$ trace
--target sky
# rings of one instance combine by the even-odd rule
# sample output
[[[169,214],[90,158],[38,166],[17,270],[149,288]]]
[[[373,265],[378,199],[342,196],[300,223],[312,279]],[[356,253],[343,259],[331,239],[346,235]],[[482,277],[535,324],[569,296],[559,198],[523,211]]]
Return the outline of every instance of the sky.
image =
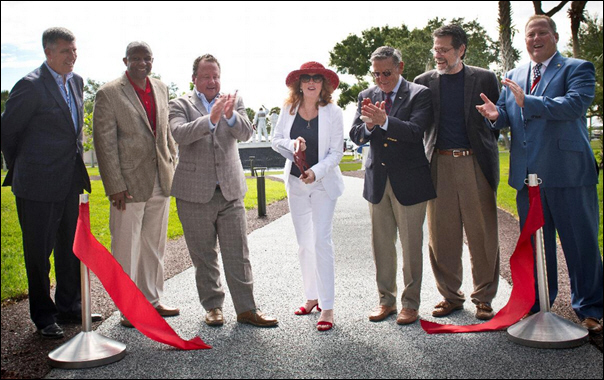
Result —
[[[497,1],[468,2],[462,1],[440,2],[382,2],[378,1],[348,2],[255,2],[251,1],[239,2],[160,2],[95,2],[89,1],[59,2],[1,1],[1,90],[10,90],[18,80],[42,64],[45,58],[41,44],[43,30],[53,26],[63,26],[75,33],[78,55],[74,71],[86,79],[107,82],[119,77],[125,69],[122,59],[128,42],[143,40],[151,46],[154,56],[153,72],[158,73],[166,84],[175,83],[181,93],[190,89],[193,59],[206,53],[214,55],[221,64],[222,92],[231,93],[237,90],[247,107],[257,110],[260,106],[281,107],[287,92],[285,81],[287,74],[309,61],[318,61],[327,67],[330,50],[350,34],[358,34],[371,27],[407,25],[411,29],[425,27],[428,20],[437,17],[449,20],[458,17],[479,21],[492,39],[498,40]],[[512,4],[513,23],[519,31],[513,41],[514,47],[522,52],[520,63],[528,61],[522,33],[527,19],[534,13],[532,2],[515,0]],[[566,14],[569,4],[554,16],[560,36],[559,48],[564,51],[570,39],[570,22]],[[586,10],[602,18],[603,1],[588,1]],[[351,125],[355,107],[349,104],[344,113],[344,125]],[[547,11],[556,5],[558,1],[545,1],[543,9]],[[352,77],[340,74],[340,81],[355,83]]]

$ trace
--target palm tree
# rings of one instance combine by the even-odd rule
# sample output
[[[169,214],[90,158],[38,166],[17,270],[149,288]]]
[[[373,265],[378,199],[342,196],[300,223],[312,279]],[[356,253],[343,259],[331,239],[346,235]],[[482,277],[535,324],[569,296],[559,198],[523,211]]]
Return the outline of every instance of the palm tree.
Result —
[[[585,21],[584,12],[587,1],[573,1],[568,11],[568,15],[571,20],[572,43],[573,51],[573,58],[580,58],[579,34],[580,24]]]

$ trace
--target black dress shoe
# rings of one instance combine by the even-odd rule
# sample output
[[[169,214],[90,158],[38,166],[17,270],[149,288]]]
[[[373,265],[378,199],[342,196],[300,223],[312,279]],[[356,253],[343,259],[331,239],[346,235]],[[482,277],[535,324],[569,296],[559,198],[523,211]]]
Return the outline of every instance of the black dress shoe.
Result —
[[[60,313],[56,318],[57,322],[61,324],[82,324],[81,312],[79,313]],[[97,322],[103,320],[102,315],[97,313],[92,313],[91,316],[92,322]]]
[[[49,325],[42,329],[38,329],[38,331],[37,331],[42,337],[50,339],[59,339],[64,337],[64,333],[62,329],[55,323]]]

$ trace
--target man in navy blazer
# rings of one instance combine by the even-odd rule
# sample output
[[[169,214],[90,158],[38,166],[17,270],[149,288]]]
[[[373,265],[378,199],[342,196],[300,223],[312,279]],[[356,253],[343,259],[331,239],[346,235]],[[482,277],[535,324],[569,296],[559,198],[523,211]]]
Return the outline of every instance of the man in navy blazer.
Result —
[[[545,219],[544,236],[550,297],[550,303],[554,302],[557,292],[556,230],[560,238],[570,276],[572,306],[585,327],[594,332],[602,332],[600,321],[603,311],[603,279],[602,262],[598,242],[599,207],[596,187],[598,180],[597,166],[588,138],[585,114],[594,97],[595,87],[595,69],[591,62],[563,57],[557,50],[558,36],[554,22],[548,16],[536,15],[530,18],[525,29],[525,40],[531,62],[509,72],[503,81],[504,87],[496,106],[481,94],[485,104],[477,107],[482,115],[494,122],[494,127],[498,129],[511,125],[512,139],[509,184],[517,190],[517,205],[522,227],[528,212],[528,190],[524,181],[528,174],[536,174],[543,181],[540,187]],[[538,311],[538,299],[532,311]]]
[[[3,186],[12,186],[23,237],[23,246],[29,291],[30,315],[40,334],[47,338],[61,338],[64,331],[56,324],[81,321],[80,262],[72,251],[78,215],[79,195],[85,189],[90,192],[90,182],[83,160],[82,130],[83,122],[83,81],[81,77],[72,73],[77,56],[74,34],[64,28],[50,28],[43,33],[43,45],[47,61],[18,82],[11,91],[1,123],[1,148],[9,169]],[[54,248],[56,288],[55,302],[50,296],[49,258]]]
[[[417,321],[421,290],[423,226],[428,201],[436,196],[423,143],[423,136],[433,119],[431,91],[427,87],[406,81],[401,75],[404,67],[399,50],[385,46],[377,49],[371,56],[372,66],[376,85],[359,94],[357,114],[349,138],[360,146],[370,141],[370,153],[365,166],[364,198],[369,201],[372,224],[372,244],[380,304],[371,312],[369,319],[374,322],[381,321],[396,312],[396,291],[397,255],[395,245],[399,229],[403,250],[403,273],[405,288],[401,297],[402,308],[397,318],[398,324],[408,324]]]

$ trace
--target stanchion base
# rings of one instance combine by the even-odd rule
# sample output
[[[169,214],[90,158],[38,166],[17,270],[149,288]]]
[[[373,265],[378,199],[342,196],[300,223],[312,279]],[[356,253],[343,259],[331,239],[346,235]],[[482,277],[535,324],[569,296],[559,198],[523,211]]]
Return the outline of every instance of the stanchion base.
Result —
[[[105,337],[93,331],[88,332],[81,332],[66,343],[49,353],[48,355],[51,366],[64,369],[72,369],[89,368],[109,364],[121,360],[126,354],[126,345],[122,343]]]
[[[539,312],[515,324],[507,329],[508,336],[511,341],[515,343],[531,347],[540,348],[571,348],[580,346],[588,342],[588,331],[582,327],[550,312]]]

